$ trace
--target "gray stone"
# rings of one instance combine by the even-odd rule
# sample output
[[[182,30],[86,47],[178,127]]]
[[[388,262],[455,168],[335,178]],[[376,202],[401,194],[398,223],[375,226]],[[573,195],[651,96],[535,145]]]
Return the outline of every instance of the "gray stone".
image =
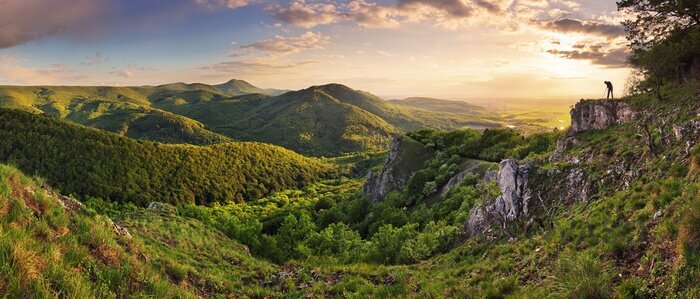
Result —
[[[528,162],[523,165],[519,165],[518,161],[514,159],[507,159],[500,163],[496,179],[501,194],[496,197],[489,200],[474,207],[471,212],[466,224],[466,230],[471,235],[479,234],[488,231],[493,224],[498,224],[502,227],[506,227],[507,223],[522,219],[529,214],[530,200],[532,196],[528,184],[528,177],[531,166]]]
[[[615,125],[625,123],[633,119],[637,114],[628,103],[624,102],[611,100],[600,100],[598,101],[582,101],[577,103],[571,111],[571,126],[569,131],[569,135],[584,131],[602,129]]]

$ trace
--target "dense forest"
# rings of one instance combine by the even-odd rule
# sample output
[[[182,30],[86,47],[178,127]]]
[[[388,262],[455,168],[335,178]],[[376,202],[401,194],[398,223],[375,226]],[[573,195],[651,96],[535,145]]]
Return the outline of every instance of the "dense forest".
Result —
[[[67,194],[96,197],[114,201],[135,203],[145,205],[153,201],[176,203],[238,202],[258,199],[272,192],[303,185],[321,176],[333,174],[331,166],[321,161],[304,157],[279,147],[258,143],[227,143],[210,146],[170,145],[134,140],[76,125],[68,124],[54,118],[15,110],[1,109],[0,117],[0,160],[12,164],[27,172],[43,177],[51,184]]]

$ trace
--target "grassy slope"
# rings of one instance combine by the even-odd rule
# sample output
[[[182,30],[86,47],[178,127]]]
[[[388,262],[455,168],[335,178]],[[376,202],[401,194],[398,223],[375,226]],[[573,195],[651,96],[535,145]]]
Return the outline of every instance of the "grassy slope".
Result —
[[[174,207],[165,205],[153,210],[140,210],[119,216],[115,221],[132,232],[135,238],[143,240],[144,251],[149,255],[149,263],[159,270],[172,281],[192,291],[200,297],[209,297],[215,295],[234,294],[240,296],[253,296],[272,292],[262,287],[262,283],[278,272],[278,266],[252,257],[244,246],[196,220],[176,216]]]
[[[139,141],[63,122],[56,119],[15,110],[0,109],[0,160],[13,163],[25,171],[45,177],[53,185],[65,192],[119,201],[146,204],[156,198],[160,201],[175,203],[194,203],[254,200],[270,192],[300,185],[315,179],[320,175],[329,173],[331,166],[318,160],[304,157],[279,147],[260,143],[231,143],[202,147],[186,145],[168,145]]]
[[[72,203],[61,197],[38,182],[25,176],[16,169],[0,164],[0,295],[12,298],[49,298],[53,297],[98,298],[141,296],[165,297],[174,296],[186,298],[194,296],[173,283],[146,262],[143,245],[139,241],[116,233],[108,219],[91,214],[75,205],[64,208],[60,202]]]

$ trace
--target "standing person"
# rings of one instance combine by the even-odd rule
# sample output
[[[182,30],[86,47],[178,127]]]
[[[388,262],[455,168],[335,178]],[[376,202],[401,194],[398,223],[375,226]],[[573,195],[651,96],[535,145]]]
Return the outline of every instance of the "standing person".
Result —
[[[608,99],[613,98],[614,100],[613,90],[613,86],[611,82],[609,81],[604,81],[605,84],[607,88],[606,94]]]

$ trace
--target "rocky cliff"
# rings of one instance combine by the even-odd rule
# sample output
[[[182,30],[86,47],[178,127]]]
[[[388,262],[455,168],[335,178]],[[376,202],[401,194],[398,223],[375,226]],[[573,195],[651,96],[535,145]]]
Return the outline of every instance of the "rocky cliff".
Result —
[[[579,140],[574,136],[578,133],[586,131],[604,129],[614,125],[623,124],[632,120],[639,114],[627,103],[622,101],[612,100],[599,100],[595,101],[589,100],[582,100],[574,106],[570,112],[571,118],[571,125],[565,136],[560,137],[557,142],[556,149],[550,158],[551,162],[561,160],[563,152],[575,145],[579,144]],[[565,161],[576,163],[575,159],[571,161]]]
[[[516,159],[507,159],[500,163],[496,181],[500,194],[483,203],[478,204],[471,210],[469,218],[465,226],[466,231],[471,235],[492,231],[492,226],[507,229],[508,222],[512,222],[529,216],[530,204],[532,193],[528,184],[528,178],[531,167],[530,162],[520,165]]]
[[[417,170],[421,168],[425,162],[433,155],[433,151],[428,149],[422,144],[405,136],[398,136],[392,141],[385,165],[379,172],[369,172],[366,176],[366,181],[362,189],[363,193],[369,196],[372,202],[377,202],[382,201],[389,192],[405,187],[412,174]]]
[[[596,129],[603,129],[613,125],[625,123],[633,119],[636,114],[629,104],[625,102],[613,100],[599,100],[595,101],[582,101],[576,104],[571,111],[571,126],[567,135],[572,135],[584,131]]]

